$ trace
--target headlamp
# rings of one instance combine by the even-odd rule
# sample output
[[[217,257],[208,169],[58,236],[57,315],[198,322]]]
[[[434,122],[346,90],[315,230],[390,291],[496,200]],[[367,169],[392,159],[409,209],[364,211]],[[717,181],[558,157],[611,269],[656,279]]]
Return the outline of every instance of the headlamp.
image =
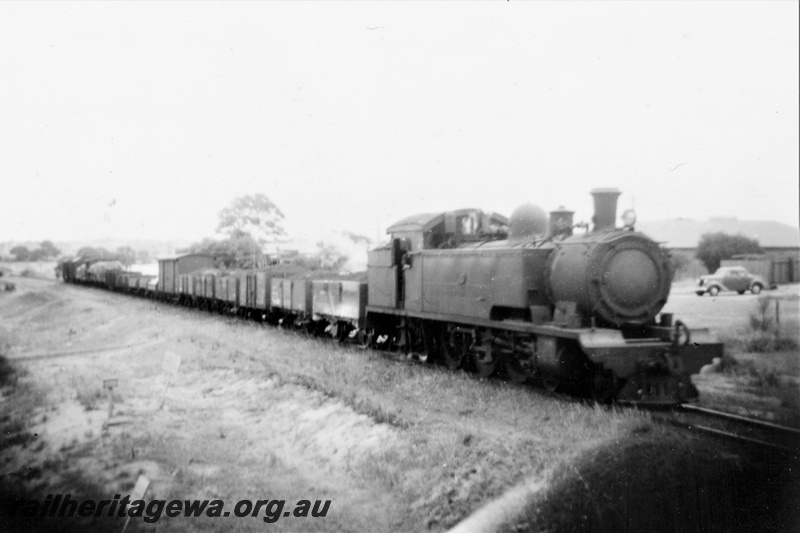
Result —
[[[636,215],[633,209],[629,209],[624,211],[621,217],[625,227],[633,227],[636,221]]]

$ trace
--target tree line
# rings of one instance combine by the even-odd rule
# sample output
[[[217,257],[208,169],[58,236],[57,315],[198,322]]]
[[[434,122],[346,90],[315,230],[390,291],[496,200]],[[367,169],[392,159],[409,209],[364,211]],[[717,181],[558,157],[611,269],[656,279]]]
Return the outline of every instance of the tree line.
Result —
[[[52,260],[58,257],[62,252],[49,240],[45,240],[40,243],[38,247],[32,250],[25,246],[20,245],[13,248],[9,251],[14,257],[14,261],[41,261]]]

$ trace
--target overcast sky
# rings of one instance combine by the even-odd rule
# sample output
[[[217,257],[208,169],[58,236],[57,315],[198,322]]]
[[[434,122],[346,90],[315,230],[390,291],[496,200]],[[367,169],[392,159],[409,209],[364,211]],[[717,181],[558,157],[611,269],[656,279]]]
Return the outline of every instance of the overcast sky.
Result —
[[[798,2],[514,2],[424,2],[94,3],[0,2],[0,241],[160,238],[198,239],[215,234],[218,211],[238,195],[263,192],[284,211],[289,232],[309,238],[343,228],[374,237],[391,223],[410,214],[474,206],[507,214],[528,200],[550,211],[560,205],[577,210],[578,220],[591,217],[590,188],[614,185],[622,190],[620,210],[634,203],[640,220],[726,216],[798,224]]]

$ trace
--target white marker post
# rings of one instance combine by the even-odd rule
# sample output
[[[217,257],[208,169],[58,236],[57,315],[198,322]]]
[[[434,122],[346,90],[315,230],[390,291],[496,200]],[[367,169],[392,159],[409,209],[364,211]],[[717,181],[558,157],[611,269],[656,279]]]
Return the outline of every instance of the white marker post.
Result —
[[[173,352],[166,351],[164,358],[162,361],[162,369],[167,375],[167,382],[159,409],[163,409],[171,379],[178,371],[181,361],[181,357]]]
[[[107,390],[109,401],[108,417],[107,424],[111,419],[113,415],[113,408],[114,404],[113,397],[113,389],[118,386],[118,381],[117,377],[112,379],[103,379],[103,388]]]
[[[131,502],[138,500],[143,500],[146,493],[150,485],[150,481],[144,476],[140,475],[130,496],[131,498]],[[124,533],[129,523],[131,517],[127,516],[121,533]]]

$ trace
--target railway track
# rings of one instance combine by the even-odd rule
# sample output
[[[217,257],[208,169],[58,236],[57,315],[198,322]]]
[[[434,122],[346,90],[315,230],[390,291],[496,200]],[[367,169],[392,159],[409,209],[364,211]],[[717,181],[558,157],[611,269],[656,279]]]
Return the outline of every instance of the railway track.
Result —
[[[800,430],[793,427],[785,426],[766,421],[688,404],[680,404],[670,411],[662,413],[654,412],[653,418],[674,426],[741,443],[748,446],[760,447],[787,454],[800,454]]]

